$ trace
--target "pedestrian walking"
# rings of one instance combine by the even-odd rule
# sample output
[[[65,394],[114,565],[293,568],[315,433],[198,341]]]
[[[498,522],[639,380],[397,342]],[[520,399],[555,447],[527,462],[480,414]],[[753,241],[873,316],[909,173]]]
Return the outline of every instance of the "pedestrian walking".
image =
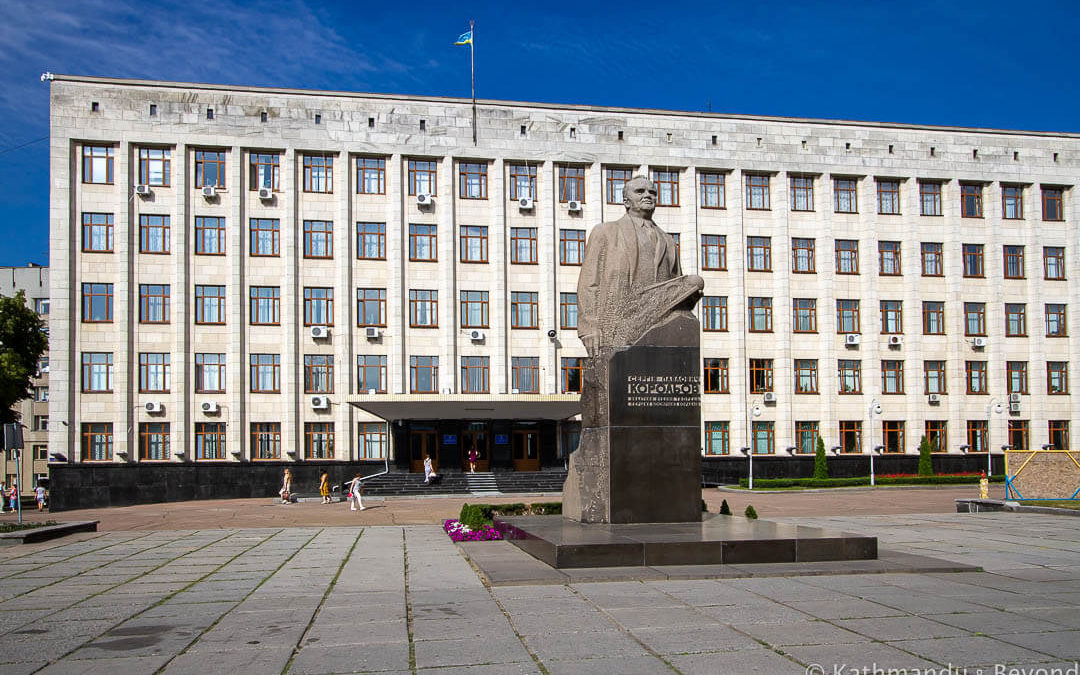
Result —
[[[479,455],[475,443],[470,450],[468,454],[468,460],[470,468],[470,472],[475,473],[476,471],[476,463],[479,459]]]
[[[350,508],[351,511],[366,510],[362,503],[362,496],[363,488],[361,476],[358,472],[350,483],[348,488],[349,492]]]
[[[328,474],[325,470],[321,475],[320,480],[319,491],[322,498],[322,504],[331,504],[330,493],[330,488],[329,483]]]
[[[430,455],[425,455],[424,464],[423,463],[425,476],[424,485],[430,485],[433,481],[437,481],[438,477],[434,470],[432,460]]]
[[[290,469],[286,468],[283,475],[283,483],[279,493],[281,497],[281,503],[286,504],[290,503],[292,476]]]
[[[12,483],[8,492],[10,510],[14,512],[18,510],[18,500],[19,496],[17,483]]]
[[[45,488],[39,483],[35,490],[35,496],[37,505],[37,509],[39,512],[44,510],[46,501],[47,493]]]

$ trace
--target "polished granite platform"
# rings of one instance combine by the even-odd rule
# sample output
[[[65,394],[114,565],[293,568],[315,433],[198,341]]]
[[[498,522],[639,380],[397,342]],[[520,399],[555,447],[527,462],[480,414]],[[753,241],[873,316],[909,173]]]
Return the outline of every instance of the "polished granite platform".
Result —
[[[812,527],[711,514],[698,523],[592,524],[584,524],[559,516],[498,517],[493,523],[505,539],[532,556],[554,568],[740,564],[872,560],[877,558],[877,538]]]

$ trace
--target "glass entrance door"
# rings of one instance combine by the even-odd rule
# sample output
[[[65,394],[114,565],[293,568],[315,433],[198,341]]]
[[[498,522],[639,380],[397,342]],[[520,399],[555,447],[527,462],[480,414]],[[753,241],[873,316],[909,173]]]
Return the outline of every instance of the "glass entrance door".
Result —
[[[540,466],[539,455],[539,432],[535,430],[514,430],[512,438],[512,456],[515,471],[538,471]]]
[[[422,474],[424,470],[424,460],[426,454],[431,456],[434,471],[438,472],[438,460],[436,431],[432,429],[412,429],[410,433],[409,441],[410,445],[410,471]]]
[[[472,450],[476,450],[477,458],[474,469],[479,472],[489,471],[490,450],[489,446],[490,438],[487,427],[487,423],[481,422],[473,422],[467,424],[463,430],[461,447],[463,471],[470,471],[469,457]]]

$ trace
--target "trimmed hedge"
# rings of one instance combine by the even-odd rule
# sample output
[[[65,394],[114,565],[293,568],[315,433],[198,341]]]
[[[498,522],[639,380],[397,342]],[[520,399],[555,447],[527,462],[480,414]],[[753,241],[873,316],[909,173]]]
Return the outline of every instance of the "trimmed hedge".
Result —
[[[463,504],[458,519],[463,524],[471,529],[475,530],[484,525],[491,525],[495,516],[548,515],[560,515],[562,511],[562,502],[539,502],[529,504],[521,503],[499,504]]]
[[[818,479],[814,478],[766,479],[755,479],[755,488],[786,488],[791,487],[820,488],[862,486],[868,486],[871,482],[867,476],[852,478],[834,478]],[[981,476],[975,475],[934,475],[930,476],[877,476],[874,481],[878,485],[931,485],[954,484],[978,484]],[[995,475],[990,478],[990,482],[1004,483],[1004,475]],[[739,479],[739,487],[748,487],[748,479]]]

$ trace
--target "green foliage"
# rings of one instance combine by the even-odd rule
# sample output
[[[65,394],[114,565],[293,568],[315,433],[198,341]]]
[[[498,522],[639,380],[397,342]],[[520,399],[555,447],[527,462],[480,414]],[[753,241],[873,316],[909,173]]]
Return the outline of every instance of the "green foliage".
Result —
[[[817,441],[817,446],[815,454],[814,467],[814,473],[813,477],[816,479],[828,479],[828,474],[827,457],[823,439],[819,434]]]
[[[463,504],[458,519],[461,523],[474,530],[478,529],[484,525],[491,525],[494,517],[503,516],[542,515],[560,515],[562,511],[562,502],[540,502],[528,504],[521,503],[499,504]]]
[[[530,504],[530,508],[533,515],[562,515],[562,502],[541,502]]]
[[[744,512],[745,517],[749,519],[757,519],[758,515],[756,511],[752,505],[748,505]]]
[[[15,522],[5,523],[0,523],[0,533],[4,533],[24,530],[33,529],[40,527],[53,526],[59,524],[57,521],[50,520],[43,522],[25,522],[20,524]]]
[[[932,450],[931,445],[927,440],[926,436],[922,436],[919,451],[920,456],[918,466],[918,472],[919,476],[933,476],[932,458],[931,456]]]
[[[722,515],[727,515],[729,516],[733,514],[725,498],[722,502],[719,513]]]
[[[38,360],[47,348],[47,337],[43,331],[44,324],[40,317],[26,305],[25,294],[21,291],[13,297],[0,297],[0,423],[17,422],[17,415],[12,408],[19,401],[29,396],[30,381],[36,371]]]
[[[755,479],[755,489],[814,488],[849,487],[869,485],[869,477],[857,477],[853,478],[831,478],[823,479],[809,478]],[[900,476],[885,476],[877,475],[876,480],[876,485],[932,485],[955,484],[977,484],[981,478],[977,475],[942,475],[920,476],[916,475]],[[1004,482],[1004,475],[995,475],[990,478],[991,482],[1000,483]],[[740,487],[747,487],[747,479],[740,479]]]

